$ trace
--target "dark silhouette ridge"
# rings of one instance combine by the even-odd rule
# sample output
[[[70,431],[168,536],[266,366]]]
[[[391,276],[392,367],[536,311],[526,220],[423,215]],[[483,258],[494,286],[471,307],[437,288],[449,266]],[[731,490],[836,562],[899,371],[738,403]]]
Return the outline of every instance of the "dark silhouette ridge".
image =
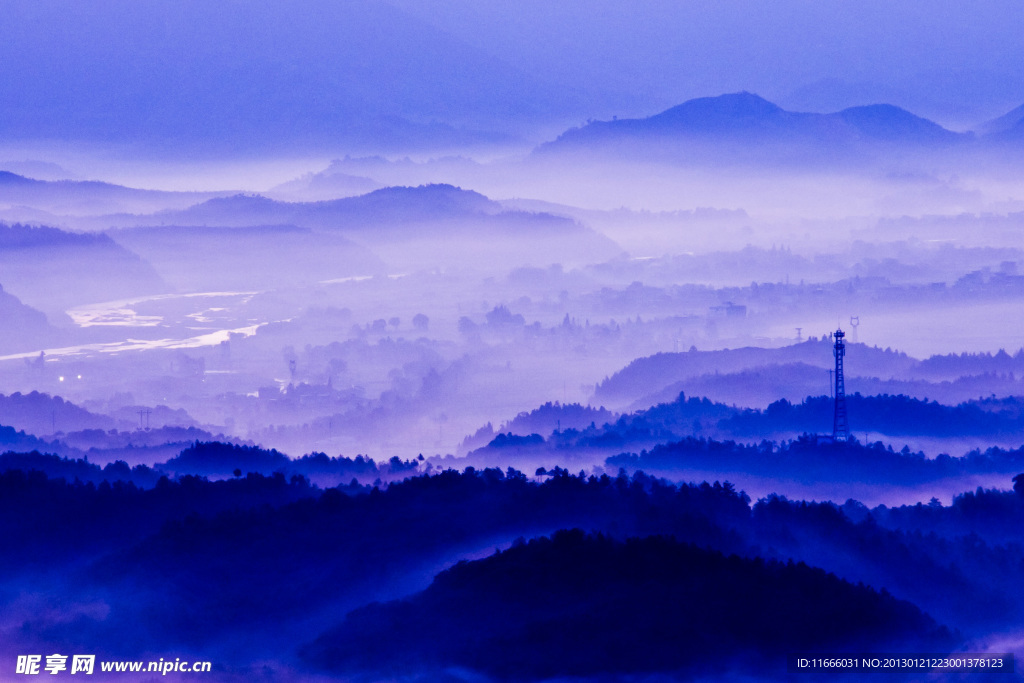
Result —
[[[451,470],[371,489],[354,484],[320,491],[298,476],[248,474],[214,482],[191,476],[160,480],[149,490],[124,482],[70,482],[15,470],[0,474],[0,521],[7,531],[3,542],[19,552],[6,553],[0,582],[22,580],[38,567],[67,568],[33,577],[33,585],[71,603],[99,594],[110,611],[59,626],[36,614],[16,635],[21,639],[43,638],[57,647],[107,647],[115,641],[122,655],[170,647],[210,655],[227,643],[248,643],[240,657],[287,656],[296,642],[310,642],[349,610],[424,588],[427,578],[451,562],[526,537],[548,534],[559,528],[593,529],[620,538],[666,535],[696,546],[751,559],[802,561],[855,583],[862,582],[914,603],[941,622],[974,635],[1018,626],[1023,605],[1017,587],[1024,578],[1024,548],[1004,541],[1024,513],[1023,498],[1012,492],[979,492],[961,495],[953,505],[869,510],[858,504],[803,503],[772,496],[755,504],[728,484],[675,485],[643,474],[587,477],[556,468],[534,482],[515,470]],[[736,591],[757,591],[757,581]]]
[[[1020,530],[1024,522],[1024,473],[1012,477],[1013,492],[980,488],[954,496],[951,506],[943,506],[935,499],[929,502],[895,507],[879,506],[870,510],[870,516],[884,527],[925,534],[932,534],[946,538],[965,537],[979,537],[994,545],[1018,543]],[[853,504],[843,508],[852,519],[860,519],[861,515]]]
[[[865,445],[855,441],[838,443],[805,434],[797,439],[780,444],[764,441],[757,445],[690,437],[671,443],[659,444],[638,454],[625,453],[607,458],[606,463],[613,468],[624,467],[680,476],[688,470],[746,473],[772,478],[788,478],[805,482],[853,481],[864,483],[911,485],[981,473],[1012,473],[1024,466],[1024,448],[1013,450],[991,448],[984,452],[976,451],[955,458],[943,453],[931,459],[906,447],[899,452],[880,442]]]
[[[15,392],[8,395],[0,394],[0,422],[36,434],[48,434],[53,432],[55,427],[60,431],[65,432],[87,429],[100,429],[107,430],[115,427],[115,420],[105,415],[96,414],[58,396],[36,391],[27,393]]]
[[[626,463],[642,468],[728,467],[731,473],[750,466],[751,472],[785,474],[802,480],[817,477],[828,479],[866,475],[874,482],[891,475],[920,481],[969,473],[1008,472],[1019,464],[1017,449],[993,449],[983,457],[980,453],[954,458],[944,454],[932,459],[905,449],[897,453],[880,441],[873,444],[852,444],[850,450],[832,450],[817,436],[830,434],[834,416],[834,400],[827,396],[808,397],[798,404],[782,399],[762,409],[744,409],[681,394],[675,400],[617,417],[613,422],[559,430],[548,423],[549,434],[502,432],[484,429],[472,437],[479,443],[485,438],[491,443],[471,451],[470,456],[484,463],[493,463],[501,451],[513,446],[519,454],[533,458],[578,458],[614,455],[619,459],[608,461],[617,467]],[[1024,437],[1024,408],[1017,399],[973,401],[950,406],[900,395],[864,396],[858,393],[846,396],[848,411],[856,422],[854,436],[870,431],[900,437],[922,436],[955,440],[964,436],[997,437],[1009,442]],[[861,454],[883,467],[873,474],[855,462]],[[676,452],[691,454],[672,465],[664,454]],[[833,475],[819,465],[825,461],[840,468]],[[753,453],[774,452],[776,456],[768,459]],[[711,452],[721,453],[724,460],[716,461]],[[805,465],[814,475],[800,472]]]
[[[8,426],[0,426],[0,447],[13,451],[24,453],[43,450],[52,453],[68,453],[74,451],[57,442],[49,442]]]
[[[4,520],[5,542],[23,549],[18,556],[6,552],[1,561],[6,577],[55,562],[72,565],[83,559],[100,557],[114,549],[128,547],[159,531],[167,521],[198,515],[211,516],[221,512],[277,505],[321,494],[301,478],[286,479],[280,474],[269,477],[256,474],[219,482],[211,482],[198,477],[184,476],[173,481],[159,475],[153,485],[154,472],[144,466],[130,468],[123,462],[111,464],[102,469],[83,461],[66,461],[53,456],[4,454],[0,463],[7,465],[25,465],[26,469],[10,469],[0,473],[0,516]],[[52,479],[42,469],[50,469],[61,474]],[[136,485],[133,480],[147,483],[146,488]]]
[[[822,369],[805,363],[772,364],[725,373],[710,372],[676,382],[634,401],[627,409],[635,412],[661,403],[670,403],[682,392],[695,396],[704,396],[714,401],[731,405],[748,406],[764,405],[784,399],[796,403],[821,391],[823,382]],[[983,371],[978,374],[966,374],[953,380],[899,379],[847,375],[848,391],[865,395],[903,395],[920,400],[927,398],[948,405],[968,401],[976,402],[987,410],[997,410],[1000,403],[1009,411],[1024,391],[1024,383],[1013,373]],[[982,398],[987,392],[1002,398]],[[923,374],[924,369],[917,369],[914,374]]]
[[[972,401],[953,406],[945,406],[937,402],[911,398],[906,396],[865,396],[855,393],[846,397],[849,414],[856,417],[855,431],[874,431],[897,436],[903,434],[918,434],[939,436],[988,435],[1024,432],[1023,416],[1010,405],[1004,410],[992,410],[980,402]],[[807,398],[797,405],[783,399],[771,404],[764,410],[743,410],[719,424],[736,435],[756,435],[788,430],[813,432],[820,423],[822,414],[829,415],[832,401],[826,396]]]
[[[0,472],[12,471],[37,472],[45,474],[48,478],[97,484],[104,482],[111,483],[117,482],[130,483],[140,488],[153,488],[164,474],[145,465],[129,466],[125,461],[116,461],[101,467],[95,464],[89,463],[87,459],[73,459],[50,454],[42,454],[37,451],[26,453],[17,453],[9,451],[0,455]]]
[[[322,481],[345,481],[359,479],[368,483],[377,479],[390,480],[403,478],[419,472],[419,463],[416,459],[405,461],[396,456],[379,464],[372,459],[361,455],[351,458],[343,456],[331,457],[319,452],[309,454],[293,459],[275,449],[266,449],[255,446],[218,442],[197,442],[166,462],[156,465],[155,469],[161,473],[227,477],[238,469],[243,473],[254,472],[269,476],[275,473],[281,473],[288,477],[301,476],[318,483]]]
[[[533,540],[479,561],[461,563],[437,576],[428,589],[400,602],[370,605],[350,613],[344,623],[303,650],[308,660],[335,672],[373,671],[393,674],[461,666],[507,680],[538,680],[552,677],[652,672],[720,673],[728,668],[778,674],[779,652],[822,650],[920,647],[947,648],[955,639],[915,607],[861,585],[855,586],[805,564],[745,559],[687,545],[665,537],[630,538],[623,543],[575,530]]]
[[[152,466],[116,460],[102,467],[89,461],[90,457],[118,455],[118,449],[109,443],[116,436],[101,432],[95,435],[97,441],[104,442],[105,448],[90,448],[85,454],[79,449],[62,447],[61,442],[49,443],[16,433],[9,427],[0,427],[0,442],[16,443],[20,451],[8,451],[0,455],[0,471],[19,470],[44,472],[48,477],[96,483],[121,481],[130,482],[141,488],[153,488],[161,477],[185,477],[190,476],[224,478],[253,473],[265,476],[283,475],[289,478],[298,476],[320,485],[335,485],[360,480],[364,482],[400,480],[421,473],[421,460],[403,460],[396,456],[380,463],[362,455],[351,458],[342,456],[330,457],[323,453],[312,453],[293,459],[273,449],[268,450],[253,445],[211,441],[167,444],[147,447],[144,443],[125,449],[157,454],[176,447],[178,454],[166,461]],[[173,430],[164,429],[134,434],[130,437],[140,442],[140,437]],[[71,434],[78,440],[86,440],[88,433]]]

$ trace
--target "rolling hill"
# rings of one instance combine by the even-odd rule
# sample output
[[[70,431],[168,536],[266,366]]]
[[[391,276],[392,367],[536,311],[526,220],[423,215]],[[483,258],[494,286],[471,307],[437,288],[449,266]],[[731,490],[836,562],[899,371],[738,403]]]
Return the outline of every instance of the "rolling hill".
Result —
[[[37,347],[42,344],[51,343],[57,336],[58,332],[51,327],[44,313],[23,303],[15,296],[8,292],[0,284],[0,320],[4,321],[0,328],[0,351],[9,352],[21,351]]]
[[[622,251],[612,240],[571,219],[550,214],[511,210],[479,193],[440,183],[413,187],[387,187],[358,196],[317,202],[281,202],[259,195],[237,195],[212,199],[181,211],[165,211],[154,214],[109,216],[109,221],[126,229],[115,232],[118,240],[157,260],[162,257],[143,246],[143,234],[135,235],[133,226],[167,225],[193,228],[191,235],[203,234],[195,229],[212,226],[209,234],[228,228],[247,228],[250,232],[234,234],[249,241],[258,232],[292,230],[297,240],[349,240],[373,251],[391,268],[430,268],[449,265],[488,264],[508,265],[593,262],[612,258]],[[334,273],[331,277],[366,273],[367,267],[358,273]],[[233,248],[241,249],[246,242],[238,241]],[[190,250],[192,245],[183,243],[178,248]],[[162,239],[169,239],[171,233],[164,231]],[[157,235],[149,227],[148,237]]]
[[[90,216],[121,212],[148,212],[166,208],[185,208],[200,201],[228,193],[202,192],[173,192],[132,188],[100,181],[54,180],[39,180],[0,170],[0,205],[26,206],[54,214],[70,214]]]

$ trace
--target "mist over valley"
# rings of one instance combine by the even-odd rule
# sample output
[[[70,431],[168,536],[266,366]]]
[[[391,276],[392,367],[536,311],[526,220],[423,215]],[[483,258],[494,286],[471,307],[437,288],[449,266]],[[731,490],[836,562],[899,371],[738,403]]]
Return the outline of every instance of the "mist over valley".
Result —
[[[1024,492],[1024,95],[1014,3],[987,0],[972,10],[867,3],[855,18],[837,3],[779,3],[755,22],[748,1],[703,7],[650,0],[627,16],[613,3],[477,3],[364,0],[338,7],[318,0],[225,5],[1,0],[14,28],[0,56],[0,302],[0,678],[46,670],[48,654],[95,655],[97,680],[128,680],[110,663],[163,661],[209,662],[216,681],[534,681],[791,680],[787,655],[878,652],[1003,657],[1021,655]]]

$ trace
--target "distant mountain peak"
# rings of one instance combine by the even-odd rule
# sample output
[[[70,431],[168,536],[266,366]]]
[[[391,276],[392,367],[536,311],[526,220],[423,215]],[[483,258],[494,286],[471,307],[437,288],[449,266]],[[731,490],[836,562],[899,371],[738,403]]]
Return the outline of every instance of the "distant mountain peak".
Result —
[[[97,246],[109,248],[117,247],[107,235],[92,233],[75,233],[48,226],[28,225],[18,223],[10,224],[0,221],[0,250],[8,250],[38,248],[46,248],[58,246],[93,247]]]
[[[500,208],[496,203],[481,193],[445,183],[431,183],[417,186],[393,186],[381,188],[368,193],[362,197],[374,197],[387,198],[391,200],[416,200],[429,199],[441,201],[457,202],[462,205],[475,204],[482,208]]]
[[[25,185],[40,182],[12,172],[4,170],[0,170],[0,185]]]
[[[269,207],[279,205],[283,203],[258,194],[240,193],[225,197],[216,197],[205,201],[199,205],[215,206],[225,208],[240,208]]]
[[[923,118],[895,105],[881,103],[869,105],[852,107],[842,110],[835,115],[847,123],[855,127],[861,133],[877,139],[939,139],[956,137],[960,134],[954,133],[927,119]]]
[[[443,195],[473,195],[479,197],[485,198],[484,195],[472,190],[466,190],[460,187],[446,183],[430,183],[417,186],[391,186],[375,190],[369,193],[371,195],[382,194],[400,194],[404,195],[421,194],[431,194],[436,196]]]
[[[830,114],[788,111],[758,95],[747,91],[693,99],[647,118],[592,122],[580,128],[568,130],[552,142],[542,145],[537,151],[548,153],[565,147],[599,153],[681,160],[703,158],[720,162],[726,158],[768,161],[786,159],[818,163],[823,157],[822,152],[829,152],[828,158],[853,158],[885,148],[940,146],[971,140],[973,135],[956,133],[894,105],[882,104],[854,107]]]
[[[742,92],[692,99],[649,118],[653,121],[684,121],[690,123],[713,123],[726,121],[761,120],[786,114],[785,110],[771,102],[753,93],[742,91]]]
[[[1024,138],[1024,104],[1003,115],[989,121],[983,124],[979,127],[979,132],[985,135],[1000,137],[1005,137]]]

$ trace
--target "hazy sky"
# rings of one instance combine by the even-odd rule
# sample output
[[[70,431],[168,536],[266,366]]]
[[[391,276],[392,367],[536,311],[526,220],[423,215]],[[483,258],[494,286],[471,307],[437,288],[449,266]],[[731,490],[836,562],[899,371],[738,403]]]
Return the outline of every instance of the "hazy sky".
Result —
[[[226,147],[258,141],[386,140],[395,148],[419,139],[442,140],[452,136],[498,138],[505,134],[534,138],[588,118],[649,115],[691,98],[747,89],[794,109],[831,110],[886,100],[951,126],[970,126],[1024,103],[1023,1],[1015,0],[900,2],[832,0],[720,1],[641,0],[629,4],[607,0],[496,0],[484,3],[473,0],[292,0],[200,2],[193,0],[95,0],[1,0],[0,133],[11,139],[130,141],[215,141]]]
[[[472,44],[559,82],[580,84],[631,113],[646,113],[649,107],[670,106],[688,98],[746,89],[777,100],[799,100],[795,90],[818,86],[802,96],[806,104],[847,106],[843,99],[869,104],[881,95],[924,110],[922,114],[967,120],[991,115],[1024,102],[1024,78],[1018,65],[1024,62],[1024,45],[1019,36],[1024,24],[1024,4],[1018,0],[984,0],[975,3],[824,0],[781,0],[769,3],[752,0],[639,0],[630,4],[603,0],[567,0],[555,3],[538,0],[499,0],[495,2],[391,0],[393,4],[436,24]]]

